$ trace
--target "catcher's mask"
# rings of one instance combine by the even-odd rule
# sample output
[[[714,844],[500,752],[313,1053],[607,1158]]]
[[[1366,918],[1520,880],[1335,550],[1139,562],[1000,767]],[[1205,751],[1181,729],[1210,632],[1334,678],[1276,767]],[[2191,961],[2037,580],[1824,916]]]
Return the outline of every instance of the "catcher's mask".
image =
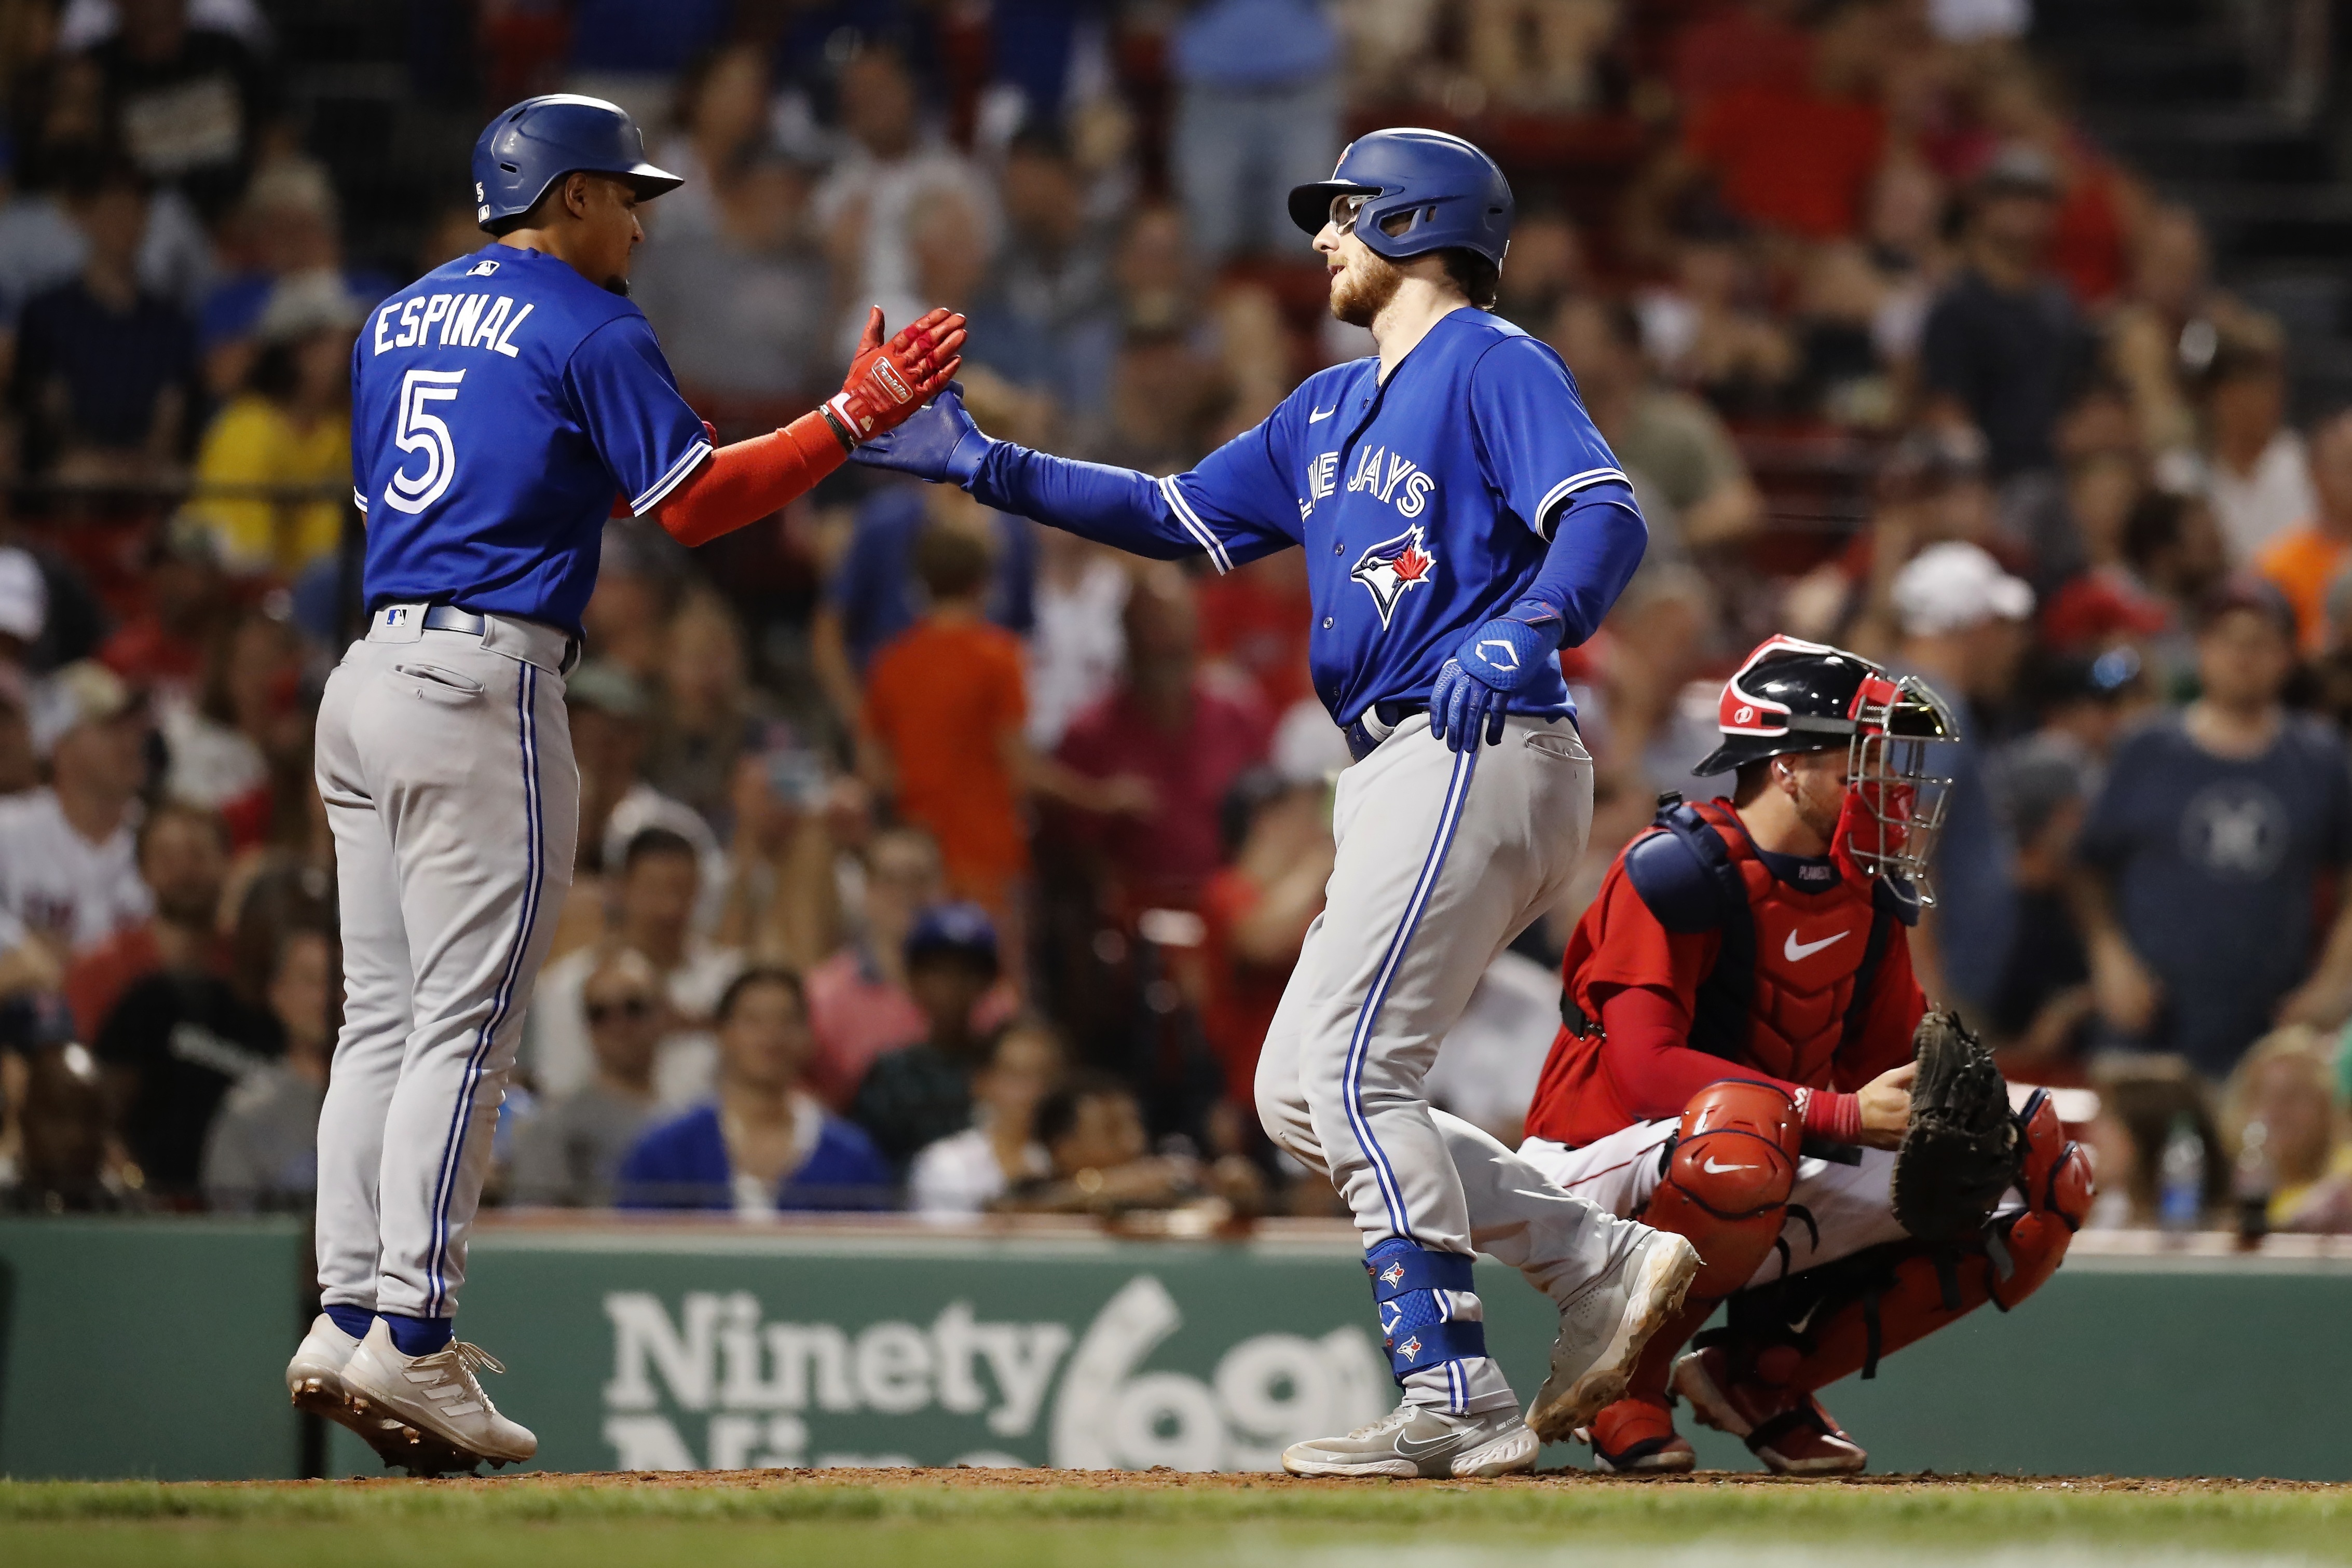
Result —
[[[1943,817],[1950,779],[1934,770],[1931,746],[1957,741],[1960,731],[1953,709],[1917,676],[1893,676],[1869,659],[1834,647],[1775,635],[1755,649],[1724,687],[1719,706],[1720,744],[1694,771],[1702,776],[1724,772],[1772,756],[1848,748],[1844,805],[1832,837],[1832,856],[1859,882],[1882,875],[1911,883],[1924,904],[1934,903],[1927,865]]]
[[[1848,745],[1847,790],[1834,838],[1833,853],[1865,878],[1884,875],[1911,883],[1924,906],[1935,904],[1929,864],[1946,810],[1952,779],[1933,769],[1936,758],[1929,747],[1958,740],[1958,721],[1947,702],[1920,677],[1875,674],[1864,681],[1854,714],[1856,728]]]

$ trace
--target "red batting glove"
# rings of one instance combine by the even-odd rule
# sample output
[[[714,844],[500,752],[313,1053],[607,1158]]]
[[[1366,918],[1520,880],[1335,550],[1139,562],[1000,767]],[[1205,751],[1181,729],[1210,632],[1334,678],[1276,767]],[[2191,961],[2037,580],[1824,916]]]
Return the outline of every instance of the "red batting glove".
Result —
[[[871,313],[841,392],[824,407],[846,449],[895,428],[948,383],[961,362],[959,350],[966,336],[964,316],[937,308],[884,343],[882,311],[876,306]]]

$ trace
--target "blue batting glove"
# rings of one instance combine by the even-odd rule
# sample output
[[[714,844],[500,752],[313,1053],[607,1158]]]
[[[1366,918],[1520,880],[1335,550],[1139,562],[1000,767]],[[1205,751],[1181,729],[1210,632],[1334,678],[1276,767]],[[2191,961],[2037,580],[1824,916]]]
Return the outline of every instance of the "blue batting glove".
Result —
[[[1556,657],[1562,622],[1559,613],[1539,603],[1521,603],[1508,615],[1491,620],[1470,633],[1443,667],[1431,692],[1431,732],[1458,753],[1477,746],[1482,727],[1486,746],[1500,744],[1508,710],[1508,695],[1533,679]]]
[[[961,383],[952,381],[935,398],[892,430],[854,448],[850,458],[860,465],[906,473],[926,480],[968,486],[995,442],[980,432],[963,405]]]

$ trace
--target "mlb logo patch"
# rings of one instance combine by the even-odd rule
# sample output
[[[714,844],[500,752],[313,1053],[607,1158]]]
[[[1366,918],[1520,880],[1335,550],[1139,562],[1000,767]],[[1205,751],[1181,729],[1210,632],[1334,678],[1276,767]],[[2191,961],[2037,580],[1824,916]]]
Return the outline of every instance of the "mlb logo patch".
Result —
[[[1383,629],[1387,629],[1397,603],[1409,591],[1433,580],[1437,561],[1425,547],[1423,528],[1416,525],[1399,535],[1372,546],[1364,552],[1350,572],[1351,579],[1362,585],[1372,597]]]
[[[494,259],[484,259],[477,263],[467,270],[467,277],[485,277],[492,275],[499,269],[500,263]]]

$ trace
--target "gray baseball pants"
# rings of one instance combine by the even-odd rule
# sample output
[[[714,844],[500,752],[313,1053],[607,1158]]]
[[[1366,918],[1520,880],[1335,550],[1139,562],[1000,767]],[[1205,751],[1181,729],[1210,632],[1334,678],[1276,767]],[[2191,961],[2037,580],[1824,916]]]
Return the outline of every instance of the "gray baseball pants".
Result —
[[[535,622],[493,617],[485,634],[421,629],[422,605],[381,608],[326,684],[317,727],[316,774],[335,841],[344,960],[345,1009],[320,1124],[316,1249],[323,1301],[411,1317],[454,1317],[470,1228],[491,1156],[492,1135],[530,994],[572,878],[580,792],[563,701],[564,635]]]
[[[1551,1185],[1538,1170],[1471,1124],[1431,1108],[1423,1080],[1487,966],[1561,891],[1583,852],[1592,810],[1592,765],[1570,720],[1511,717],[1500,744],[1456,755],[1429,733],[1427,716],[1413,716],[1339,778],[1334,807],[1335,871],[1264,1045],[1255,1086],[1259,1113],[1270,1138],[1301,1162],[1327,1174],[1349,1206],[1367,1249],[1394,1236],[1434,1251],[1494,1255],[1562,1304],[1622,1261],[1646,1231]],[[1516,1402],[1493,1359],[1480,1356],[1412,1372],[1404,1381],[1408,1399],[1475,1412]],[[1475,1296],[1453,1303],[1458,1317],[1479,1315]]]

